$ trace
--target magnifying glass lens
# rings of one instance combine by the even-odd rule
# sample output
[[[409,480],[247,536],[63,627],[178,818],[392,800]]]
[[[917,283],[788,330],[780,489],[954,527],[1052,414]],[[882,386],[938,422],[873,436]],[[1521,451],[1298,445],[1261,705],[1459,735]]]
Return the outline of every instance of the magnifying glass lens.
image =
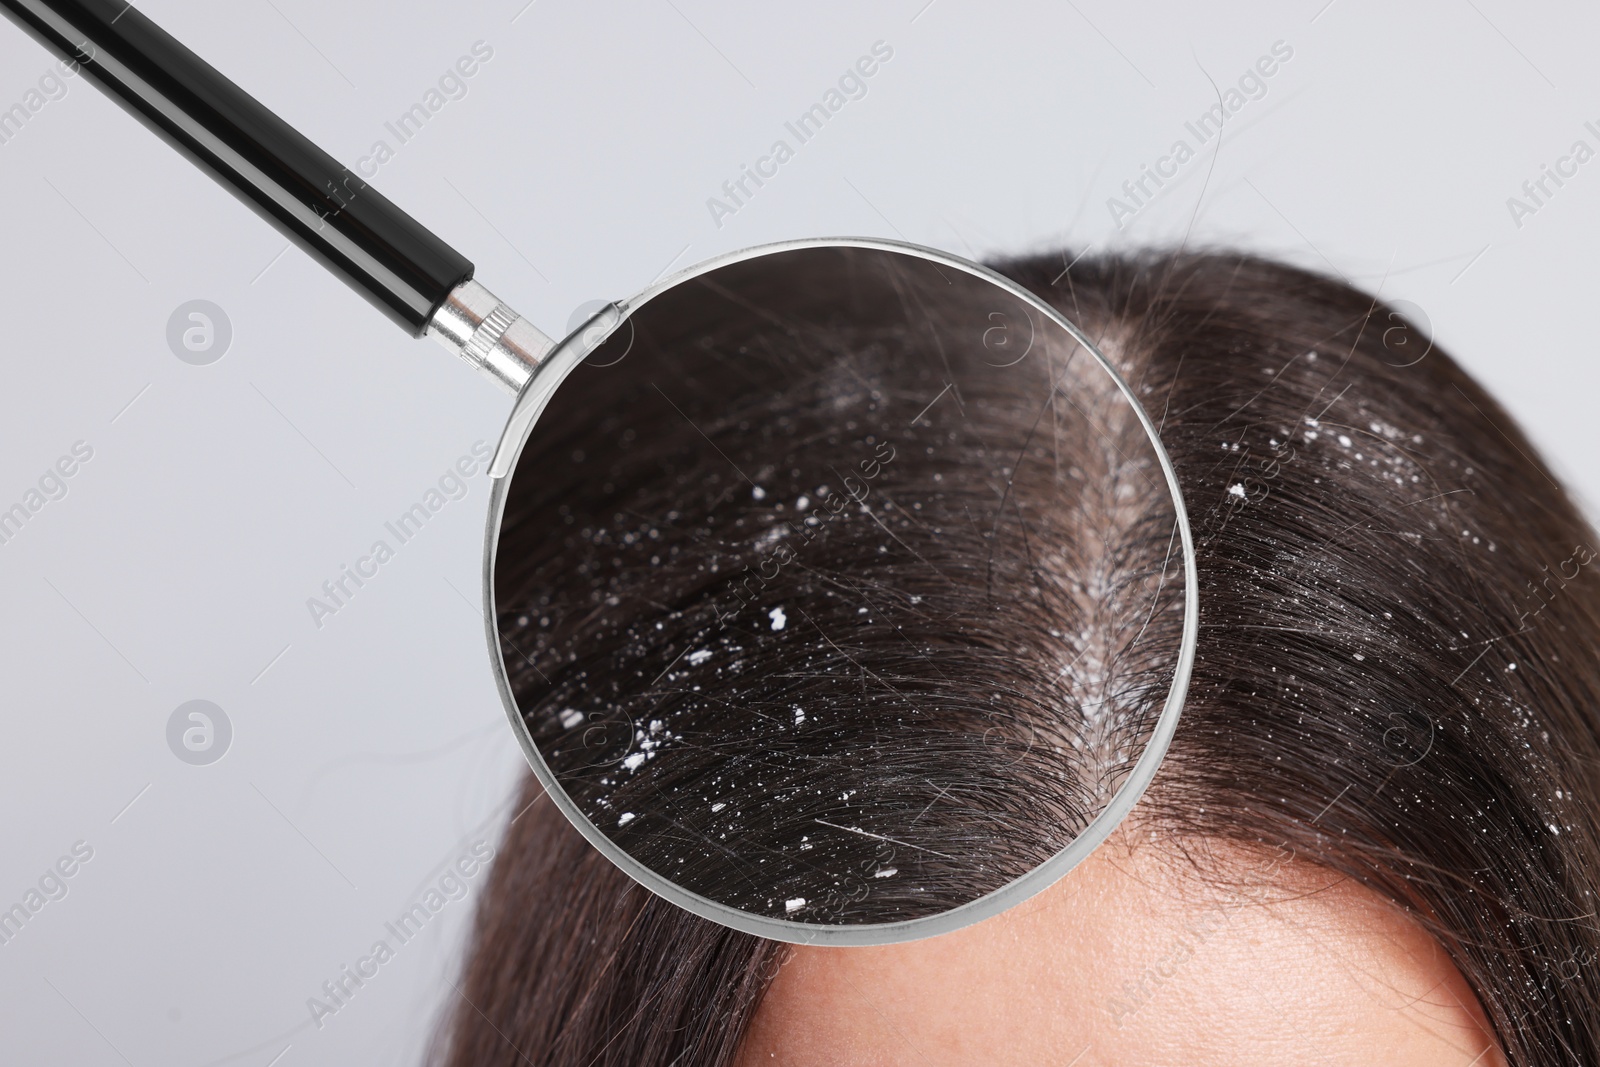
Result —
[[[1031,872],[1070,867],[1074,841],[1102,837],[1152,775],[1176,715],[1186,607],[1179,502],[1146,419],[1111,367],[1040,302],[994,279],[930,258],[882,248],[806,246],[721,265],[650,297],[558,385],[524,445],[506,491],[492,581],[504,671],[536,769],[580,829],[645,883],[704,915],[795,941],[820,928],[891,929],[946,915],[967,922]]]

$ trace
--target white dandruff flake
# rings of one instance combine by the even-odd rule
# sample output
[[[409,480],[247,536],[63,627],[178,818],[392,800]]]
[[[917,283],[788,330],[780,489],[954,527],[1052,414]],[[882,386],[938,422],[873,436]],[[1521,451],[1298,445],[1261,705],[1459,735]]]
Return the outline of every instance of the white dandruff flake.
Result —
[[[796,706],[794,709],[794,726],[800,726],[806,721],[806,715],[802,708]]]
[[[714,813],[719,812],[726,807],[726,802],[717,802],[712,805],[710,810]]]
[[[572,729],[584,721],[584,717],[583,713],[575,709],[564,709],[560,714],[560,722],[563,729]]]
[[[1246,499],[1246,491],[1245,486],[1241,483],[1237,483],[1229,487],[1228,492],[1231,496],[1241,499]]]
[[[758,501],[765,499],[766,495],[766,491],[761,486],[752,486],[752,498]]]
[[[785,909],[786,913],[791,914],[803,908],[806,904],[806,900],[803,896],[785,900]]]
[[[645,762],[647,755],[645,752],[636,752],[624,758],[623,763],[624,767],[630,771],[634,771]]]
[[[618,826],[625,826],[636,818],[635,814],[630,812],[621,815],[618,821]]]
[[[708,660],[713,655],[712,651],[708,649],[700,649],[692,652],[687,656],[688,663],[692,666],[699,666]]]
[[[898,873],[898,869],[894,867],[890,867],[877,870],[874,875],[875,878],[886,878],[894,876]]]
[[[784,629],[787,622],[787,618],[783,608],[781,606],[772,608],[768,613],[772,631],[780,631]]]

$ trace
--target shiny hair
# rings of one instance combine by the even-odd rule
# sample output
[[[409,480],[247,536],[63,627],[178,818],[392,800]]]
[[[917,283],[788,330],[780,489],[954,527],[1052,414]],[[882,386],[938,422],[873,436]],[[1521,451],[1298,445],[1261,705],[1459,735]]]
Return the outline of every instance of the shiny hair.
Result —
[[[1202,608],[1195,674],[1170,756],[1134,814],[1177,834],[1287,851],[1373,889],[1437,938],[1474,990],[1512,1067],[1600,1061],[1600,936],[1594,897],[1600,873],[1600,611],[1592,532],[1507,414],[1409,321],[1353,287],[1247,255],[1184,254],[1002,262],[997,268],[1055,305],[1092,337],[1143,398],[1179,475],[1195,533]],[[786,949],[687,914],[635,885],[564,822],[530,778],[480,904],[466,968],[438,1051],[444,1064],[729,1065]],[[718,553],[737,563],[753,532],[745,509],[727,507],[710,459],[667,486],[657,458],[617,451],[621,426],[601,404],[564,413],[550,450],[612,457],[586,481],[552,482],[507,505],[516,522],[501,537],[497,599],[505,633],[528,618],[530,638],[505,653],[525,713],[570,670],[603,670],[607,655],[677,652],[681,631],[653,625],[674,612],[703,620],[711,585],[667,581],[667,607],[606,595],[660,585],[648,551],[622,539],[648,500],[650,521],[694,532],[677,543],[681,565]],[[940,612],[900,612],[896,625],[860,630],[850,650],[863,669],[910,679],[938,674],[936,693],[979,714],[995,697],[999,659],[976,655],[943,673],[916,649],[1004,646],[1011,713],[1048,732],[1057,717],[1046,681],[1056,668],[1033,596],[981,600],[988,620],[979,639],[942,629]],[[753,360],[739,368],[776,417],[788,418],[810,468],[853,465],[861,443],[837,430],[837,396],[783,372],[782,360]],[[834,524],[806,550],[807,588],[874,589],[895,565],[864,549],[882,539],[864,522]],[[893,476],[949,482],[952,506],[996,492],[991,456],[929,469],[926,451],[899,451]],[[756,646],[749,670],[707,684],[756,703],[801,666],[797,644]],[[1075,513],[1058,478],[1006,483],[1016,532]],[[990,560],[1036,588],[1075,580],[1018,535],[998,539]],[[860,335],[786,336],[840,368],[875,358],[870,320]],[[937,783],[973,783],[979,772],[956,751],[930,745],[910,770]],[[1159,538],[1142,522],[1122,522],[1104,551],[1139,574]],[[877,360],[867,376],[879,390],[916,373],[915,362]],[[944,552],[935,533],[901,528],[911,554]],[[747,417],[706,431],[730,450],[753,425]],[[715,348],[687,335],[661,343],[714,362]],[[981,574],[942,594],[957,601],[988,596]],[[1119,613],[1086,611],[1089,626],[1117,632]],[[1119,698],[1151,701],[1160,686],[1133,684]],[[611,679],[620,695],[640,690],[632,674]],[[946,295],[931,286],[918,297],[935,308]],[[1011,839],[1000,827],[989,845],[1000,853]],[[1109,605],[1116,583],[1094,586]]]

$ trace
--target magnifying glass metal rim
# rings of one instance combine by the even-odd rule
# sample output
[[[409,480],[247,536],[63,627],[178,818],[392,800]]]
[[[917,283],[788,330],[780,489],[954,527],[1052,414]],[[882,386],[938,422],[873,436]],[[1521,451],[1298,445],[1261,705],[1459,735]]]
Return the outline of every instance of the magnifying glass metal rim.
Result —
[[[518,396],[490,466],[491,483],[485,539],[483,583],[486,634],[496,685],[511,726],[528,762],[552,802],[598,851],[648,890],[691,913],[746,934],[789,943],[840,946],[884,945],[935,936],[987,919],[1048,888],[1091,853],[1120,824],[1154,778],[1177,728],[1195,659],[1198,625],[1198,590],[1193,539],[1176,472],[1147,413],[1123,378],[1081,330],[1035,294],[987,267],[932,248],[880,238],[838,237],[790,240],[733,251],[678,271],[625,301],[609,305],[563,340],[540,364]],[[893,922],[834,926],[781,919],[746,912],[688,891],[631,856],[596,826],[567,795],[535,745],[512,692],[502,653],[494,593],[494,576],[499,535],[512,473],[548,402],[570,373],[636,310],[671,288],[726,266],[787,251],[831,247],[869,249],[903,254],[974,276],[995,285],[1061,327],[1093,357],[1131,405],[1152,444],[1173,501],[1183,557],[1185,615],[1179,655],[1166,701],[1146,746],[1117,792],[1082,832],[1062,850],[1022,876],[974,900],[936,914]]]

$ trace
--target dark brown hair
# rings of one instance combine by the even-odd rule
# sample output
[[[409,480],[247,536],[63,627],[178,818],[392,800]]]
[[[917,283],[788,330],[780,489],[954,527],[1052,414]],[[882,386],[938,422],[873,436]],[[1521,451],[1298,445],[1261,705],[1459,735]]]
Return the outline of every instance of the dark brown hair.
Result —
[[[1441,942],[1479,997],[1511,1065],[1529,1067],[1600,1060],[1600,933],[1593,896],[1600,877],[1600,594],[1590,570],[1592,533],[1504,411],[1423,335],[1370,296],[1323,278],[1244,255],[1185,254],[1080,260],[1063,274],[1056,258],[1009,261],[1001,270],[1053,303],[1097,341],[1143,399],[1179,474],[1196,535],[1202,614],[1195,675],[1172,752],[1138,813],[1184,834],[1289,850],[1374,889],[1408,912]],[[685,914],[632,883],[566,824],[530,780],[490,881],[443,1047],[448,1064],[730,1064],[784,948]],[[496,589],[505,630],[552,631],[508,649],[506,659],[530,664],[518,695],[605,664],[576,652],[619,632],[606,655],[675,651],[682,632],[629,623],[703,609],[711,587],[683,582],[659,616],[616,595],[660,580],[625,535],[638,518],[581,495],[661,497],[657,457],[629,458],[612,445],[625,430],[599,409],[567,412],[558,448],[616,456],[599,476],[542,491],[574,529],[563,532],[531,510],[499,548],[515,565]],[[701,480],[668,493],[685,560],[750,542],[749,517]],[[861,442],[837,432],[836,396],[782,374],[767,391],[806,442],[805,463],[850,465]],[[872,585],[886,564],[861,550],[872,531],[841,523],[807,550],[810,577]],[[1048,674],[1032,597],[986,599],[987,629],[981,636]],[[904,647],[940,644],[938,616],[927,613],[909,638],[892,627],[862,632],[851,653],[910,678],[927,671]],[[1058,481],[1007,481],[1019,526],[1066,508]],[[990,553],[1029,583],[1067,582],[1015,535]],[[938,692],[978,709],[992,703],[996,678],[980,668],[944,675]],[[724,682],[749,701],[780,676],[785,646],[773,644],[756,670]],[[1128,522],[1107,550],[1113,558],[1146,558],[1160,539],[1148,524]],[[874,338],[787,338],[826,351],[836,367],[869,357]],[[939,470],[975,500],[991,490],[992,463],[975,461]],[[930,747],[921,769],[938,784],[973,779],[958,754]],[[1011,677],[1011,692],[1030,695],[1021,716],[1048,727],[1053,713],[1043,690]],[[732,418],[707,434],[730,447],[749,427]],[[1124,701],[1159,691],[1145,678],[1118,691]],[[896,462],[915,475],[925,453],[906,449]],[[988,596],[980,576],[955,596]],[[1095,625],[1117,626],[1117,613],[1088,614]]]

